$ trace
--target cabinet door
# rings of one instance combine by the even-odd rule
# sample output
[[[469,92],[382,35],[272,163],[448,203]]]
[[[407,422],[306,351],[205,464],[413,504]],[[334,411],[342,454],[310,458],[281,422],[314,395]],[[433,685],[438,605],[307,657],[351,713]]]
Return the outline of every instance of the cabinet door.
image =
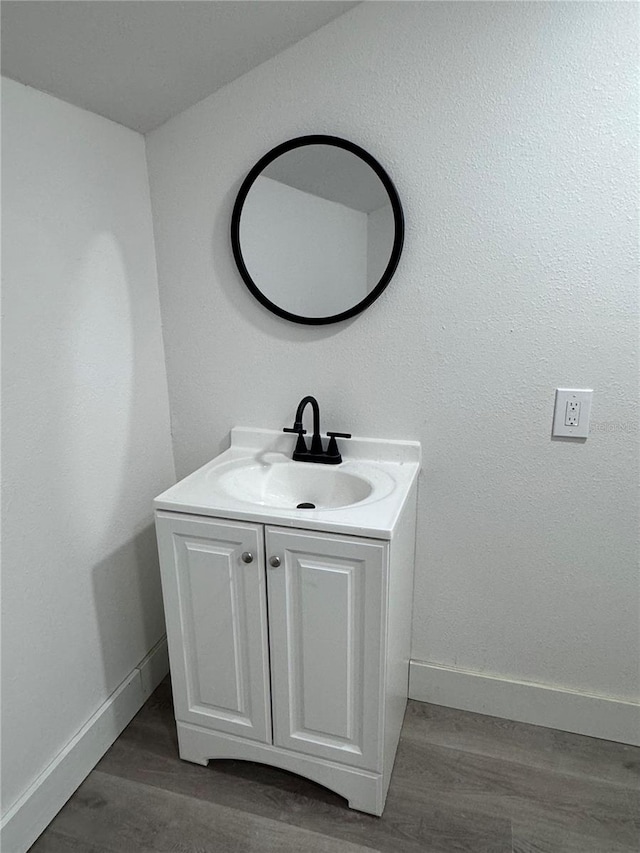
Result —
[[[178,720],[270,743],[271,733],[263,530],[262,526],[169,513],[157,512],[156,520],[176,716]],[[251,554],[253,560],[247,564],[241,557],[245,552]]]
[[[266,533],[266,557],[281,559],[280,567],[267,567],[270,634],[274,744],[304,753],[372,770],[380,767],[383,662],[382,658],[385,615],[384,590],[386,583],[387,547],[385,543],[346,536],[294,531],[268,527]]]

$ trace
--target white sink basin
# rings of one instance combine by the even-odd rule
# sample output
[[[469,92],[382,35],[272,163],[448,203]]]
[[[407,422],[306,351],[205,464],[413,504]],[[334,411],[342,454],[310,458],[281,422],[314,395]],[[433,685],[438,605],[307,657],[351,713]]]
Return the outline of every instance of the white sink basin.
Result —
[[[268,524],[303,527],[308,529],[387,539],[392,536],[402,507],[415,483],[420,465],[420,447],[419,443],[354,437],[342,446],[343,462],[336,466],[291,461],[294,441],[290,435],[277,431],[235,426],[231,433],[231,447],[159,496],[154,503],[157,510]],[[300,504],[314,504],[306,508]]]
[[[331,467],[301,462],[281,462],[277,464],[251,464],[235,468],[219,475],[217,482],[218,488],[233,498],[258,505],[286,509],[304,509],[308,510],[351,506],[364,500],[373,493],[373,484],[363,477]],[[305,507],[300,504],[312,504]]]

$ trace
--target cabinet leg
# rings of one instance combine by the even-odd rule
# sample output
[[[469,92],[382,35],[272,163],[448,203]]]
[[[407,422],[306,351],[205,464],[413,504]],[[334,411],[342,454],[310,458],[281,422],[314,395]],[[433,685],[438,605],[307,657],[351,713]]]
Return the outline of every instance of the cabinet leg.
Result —
[[[384,801],[382,801],[377,792],[363,792],[359,794],[348,798],[348,802],[349,808],[355,810],[369,814],[378,817],[382,815],[384,808]]]
[[[204,766],[208,765],[210,758],[208,757],[204,757],[200,751],[198,751],[194,744],[187,739],[179,737],[179,755],[181,759]]]

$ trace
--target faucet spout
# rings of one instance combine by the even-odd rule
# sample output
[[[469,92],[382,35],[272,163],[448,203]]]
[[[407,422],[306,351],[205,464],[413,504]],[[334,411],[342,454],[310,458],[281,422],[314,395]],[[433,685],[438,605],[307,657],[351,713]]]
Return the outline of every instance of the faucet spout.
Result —
[[[295,417],[294,429],[298,430],[302,430],[302,422],[305,409],[308,404],[311,404],[313,415],[313,432],[311,444],[310,453],[315,454],[323,454],[322,442],[320,434],[320,420],[319,405],[315,397],[309,395],[303,398],[298,405]]]

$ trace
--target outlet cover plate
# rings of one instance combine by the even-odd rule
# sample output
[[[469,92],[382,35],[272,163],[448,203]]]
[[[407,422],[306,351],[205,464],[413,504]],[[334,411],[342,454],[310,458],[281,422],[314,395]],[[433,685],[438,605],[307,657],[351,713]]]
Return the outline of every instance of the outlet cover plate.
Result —
[[[575,389],[557,388],[552,433],[553,437],[587,438],[588,434],[593,389]]]

